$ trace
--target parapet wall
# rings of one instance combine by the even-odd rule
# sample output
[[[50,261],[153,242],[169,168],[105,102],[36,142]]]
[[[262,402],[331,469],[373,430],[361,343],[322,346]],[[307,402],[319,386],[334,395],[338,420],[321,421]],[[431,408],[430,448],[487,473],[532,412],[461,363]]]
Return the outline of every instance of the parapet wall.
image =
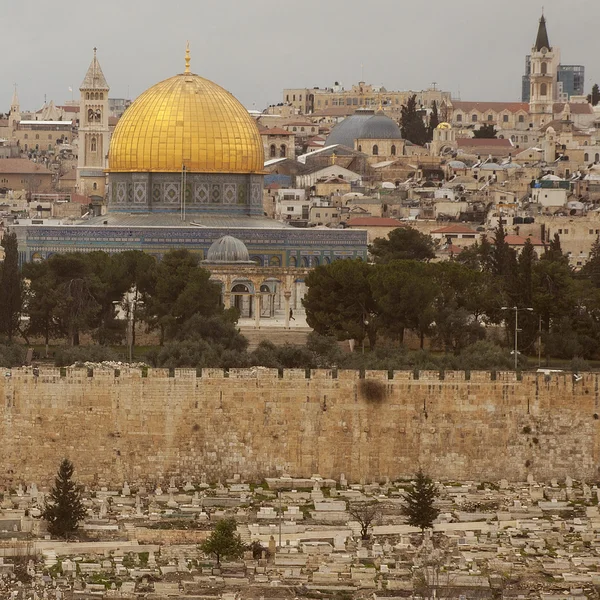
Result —
[[[569,374],[525,373],[519,381],[514,372],[484,373],[438,372],[404,372],[367,371],[362,379],[357,371],[243,369],[233,370],[204,369],[199,377],[194,370],[80,369],[26,369],[2,370],[0,380],[0,485],[15,487],[20,483],[49,484],[64,455],[74,461],[78,480],[97,485],[163,483],[171,478],[214,481],[238,474],[250,481],[281,475],[338,478],[343,473],[349,481],[365,482],[413,475],[419,466],[434,476],[448,480],[524,480],[530,472],[538,480],[568,476],[590,480],[597,480],[600,453],[599,374],[584,374],[578,382]]]

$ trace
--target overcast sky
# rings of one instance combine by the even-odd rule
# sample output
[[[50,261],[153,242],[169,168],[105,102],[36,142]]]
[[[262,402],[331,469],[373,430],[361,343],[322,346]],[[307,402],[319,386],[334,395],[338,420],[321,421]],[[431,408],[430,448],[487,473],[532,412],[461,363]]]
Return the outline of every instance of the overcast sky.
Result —
[[[339,80],[347,89],[360,80],[362,63],[365,82],[385,85],[388,90],[424,90],[433,82],[465,100],[520,100],[524,59],[534,42],[543,1],[551,44],[561,47],[563,64],[583,64],[586,69],[586,94],[600,78],[600,0],[504,0],[500,3],[478,0],[422,0],[414,3],[403,0],[117,0],[64,2],[43,2],[39,0],[2,1],[0,51],[0,111],[8,111],[15,81],[23,109],[38,109],[46,97],[59,105],[70,98],[69,86],[76,94],[90,62],[94,45],[111,90],[111,97],[135,97],[154,83],[183,71],[186,39],[192,47],[192,71],[223,85],[249,108],[261,108],[281,101],[283,87],[328,86]]]

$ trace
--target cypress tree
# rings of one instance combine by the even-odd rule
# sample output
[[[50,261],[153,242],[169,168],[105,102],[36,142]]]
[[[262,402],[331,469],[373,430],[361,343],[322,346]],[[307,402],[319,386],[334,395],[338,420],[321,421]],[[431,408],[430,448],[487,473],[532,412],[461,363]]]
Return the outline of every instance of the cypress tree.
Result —
[[[428,139],[428,132],[420,112],[417,106],[416,95],[412,95],[407,101],[406,105],[403,105],[401,109],[401,125],[403,138],[417,145],[424,145]]]
[[[421,528],[422,531],[433,527],[433,522],[439,514],[439,509],[436,508],[434,504],[438,496],[437,488],[434,482],[420,470],[417,472],[415,484],[405,494],[404,498],[405,504],[402,509],[403,514],[407,517],[409,525]]]
[[[10,343],[19,327],[23,301],[23,290],[21,273],[19,268],[18,259],[18,247],[17,238],[15,233],[6,233],[2,239],[1,245],[4,249],[4,260],[0,269],[0,332],[6,335]]]
[[[43,517],[48,523],[48,529],[50,533],[59,537],[67,538],[75,532],[80,521],[84,518],[86,511],[81,498],[81,492],[72,479],[74,468],[73,464],[66,457],[61,463],[52,489],[50,493],[49,500],[43,512]]]

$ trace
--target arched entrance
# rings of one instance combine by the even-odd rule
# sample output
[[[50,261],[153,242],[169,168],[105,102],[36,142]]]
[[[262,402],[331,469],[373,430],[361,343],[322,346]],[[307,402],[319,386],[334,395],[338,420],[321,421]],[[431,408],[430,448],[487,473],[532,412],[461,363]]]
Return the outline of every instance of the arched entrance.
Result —
[[[251,283],[238,283],[232,286],[231,292],[232,300],[232,304],[238,311],[241,318],[251,318],[253,315],[254,302],[253,301],[254,291]]]

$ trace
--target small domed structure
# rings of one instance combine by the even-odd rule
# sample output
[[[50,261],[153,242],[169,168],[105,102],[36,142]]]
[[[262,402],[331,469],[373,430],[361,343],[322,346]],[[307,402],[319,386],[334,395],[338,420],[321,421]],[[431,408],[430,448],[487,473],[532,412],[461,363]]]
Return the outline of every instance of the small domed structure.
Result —
[[[441,130],[447,130],[452,129],[452,127],[449,123],[445,122],[442,122],[437,125],[436,129]]]
[[[213,242],[208,251],[205,263],[216,264],[243,264],[254,265],[254,261],[250,261],[248,249],[242,241],[232,236],[226,235]]]

